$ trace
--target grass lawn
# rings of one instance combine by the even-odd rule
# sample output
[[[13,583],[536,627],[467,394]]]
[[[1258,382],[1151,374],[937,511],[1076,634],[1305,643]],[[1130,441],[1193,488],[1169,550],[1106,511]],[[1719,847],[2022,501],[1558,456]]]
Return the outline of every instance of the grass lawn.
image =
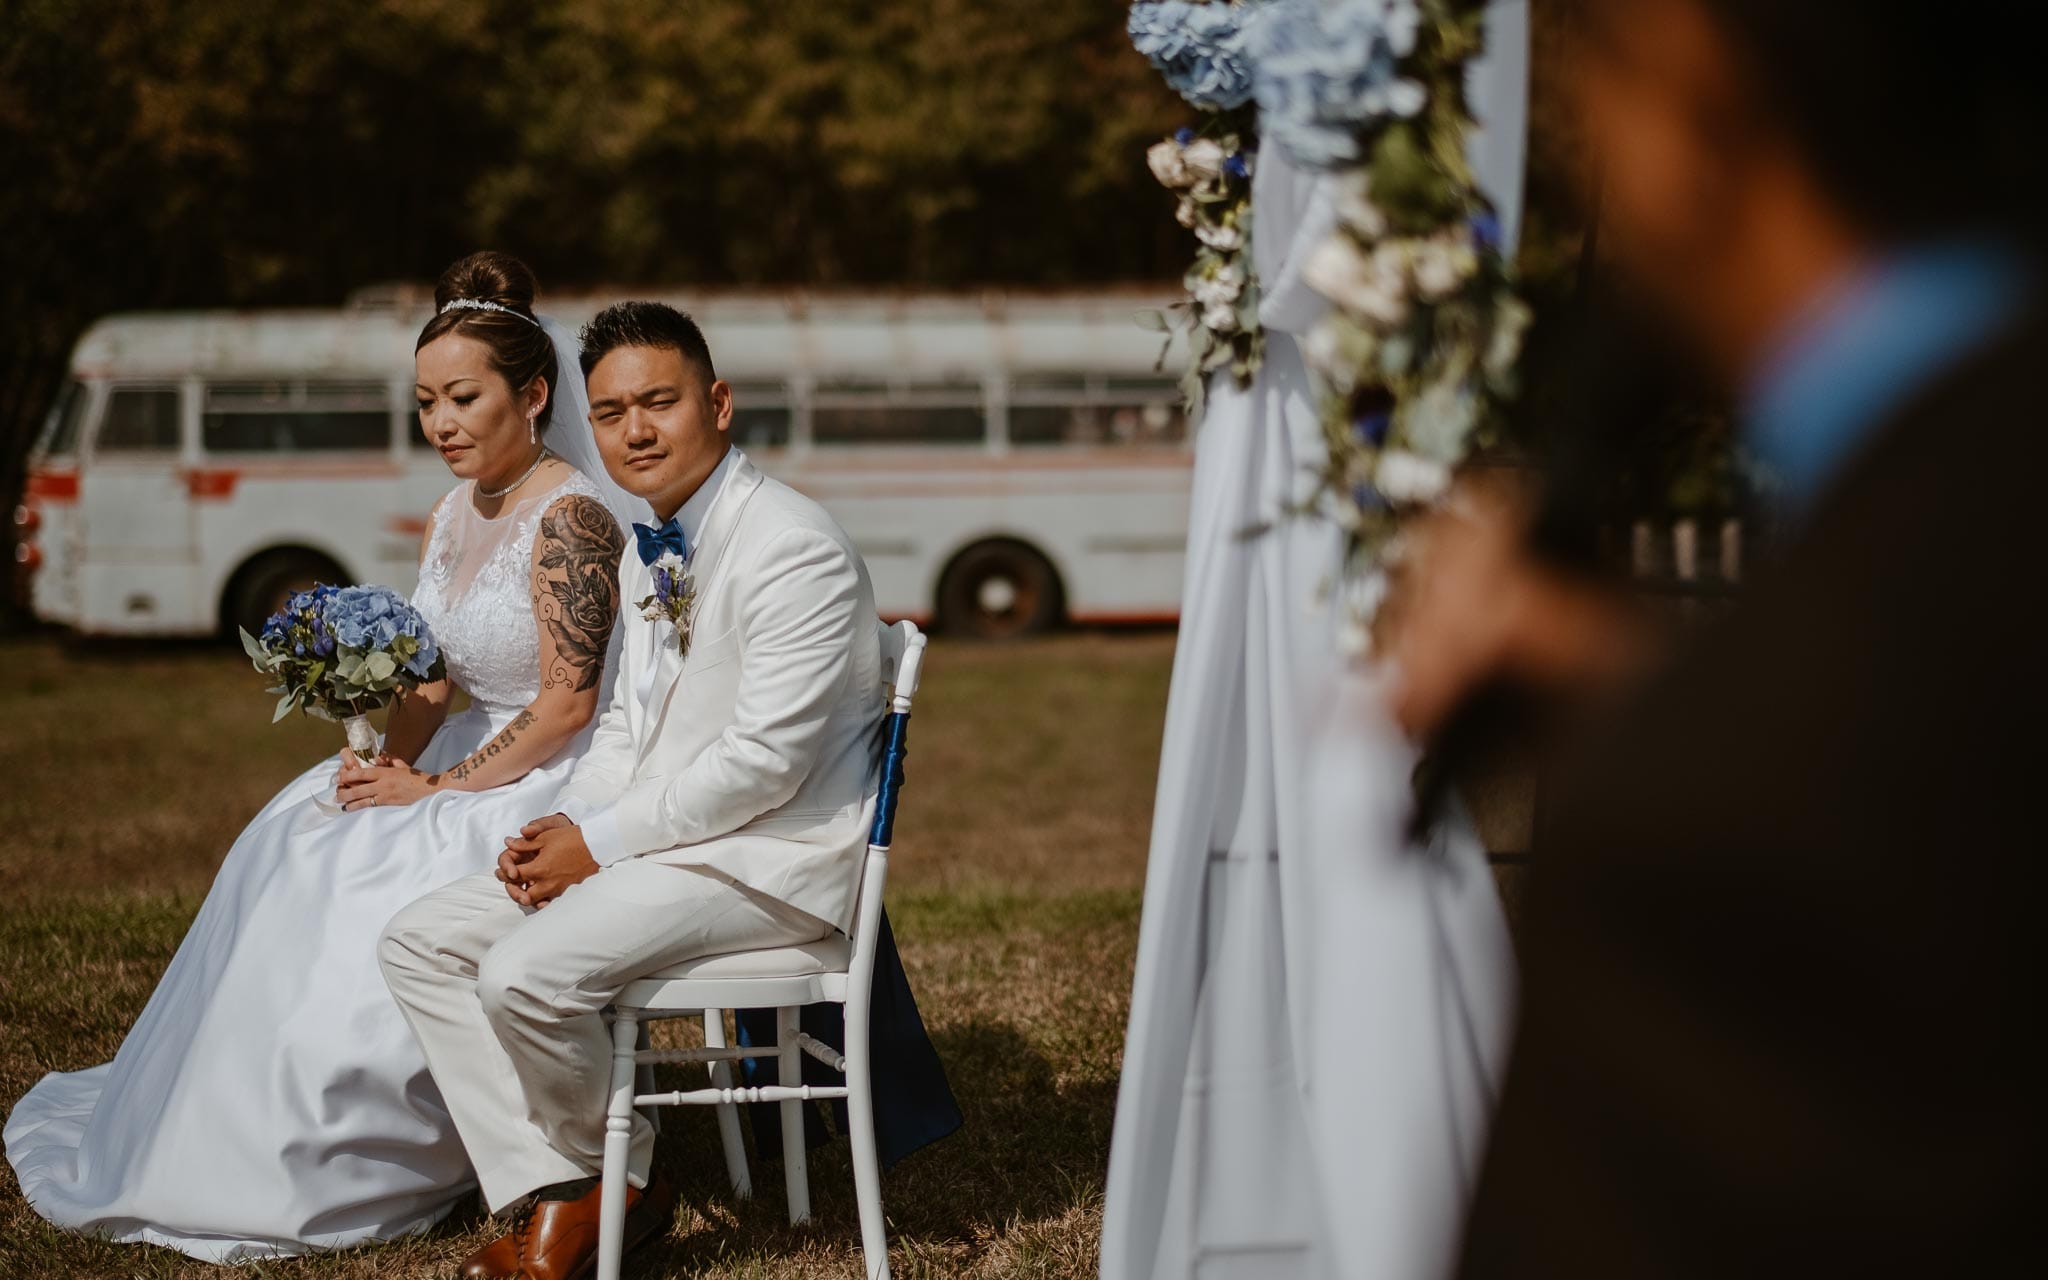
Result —
[[[906,1161],[884,1179],[898,1276],[1092,1277],[1172,637],[1074,635],[1005,649],[935,645],[921,694],[888,898],[906,964],[967,1119],[962,1132]],[[340,743],[337,726],[299,720],[268,726],[270,700],[240,654],[223,647],[90,647],[70,653],[55,639],[0,641],[0,981],[0,1110],[46,1073],[105,1062],[153,988],[239,828],[285,780]],[[631,1276],[810,1277],[861,1275],[850,1176],[843,1142],[812,1155],[813,1224],[794,1231],[784,1221],[779,1168],[756,1162],[757,1200],[736,1204],[727,1192],[709,1110],[668,1111],[659,1155],[685,1204],[669,1237],[628,1265]],[[174,1277],[221,1274],[166,1250],[99,1243],[52,1230],[29,1209],[0,1161],[0,1276]],[[244,1273],[283,1277],[446,1277],[489,1232],[474,1203],[420,1240],[322,1258],[263,1264]]]

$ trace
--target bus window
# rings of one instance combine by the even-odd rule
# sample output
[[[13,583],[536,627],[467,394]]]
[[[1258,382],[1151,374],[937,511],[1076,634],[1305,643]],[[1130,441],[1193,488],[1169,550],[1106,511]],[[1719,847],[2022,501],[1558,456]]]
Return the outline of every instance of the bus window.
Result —
[[[1019,377],[1013,385],[1008,415],[1011,444],[1026,447],[1064,445],[1097,446],[1178,444],[1186,439],[1186,418],[1176,384],[1164,379],[1053,377]]]
[[[370,382],[266,382],[209,384],[202,416],[202,439],[209,453],[374,451],[383,453],[389,446],[391,417],[385,384]]]
[[[820,383],[815,392],[812,415],[812,437],[816,443],[828,445],[883,444],[978,444],[985,440],[986,422],[983,389],[979,383],[905,384],[884,388],[875,383]]]
[[[735,384],[732,389],[733,407],[730,435],[735,444],[748,449],[786,448],[790,441],[793,416],[787,387],[781,384]]]
[[[72,455],[76,452],[80,426],[88,399],[87,389],[84,384],[74,379],[64,384],[46,422],[38,451],[44,456],[57,457]]]
[[[112,393],[95,441],[95,449],[98,453],[175,451],[179,448],[179,391],[171,388],[117,387]]]

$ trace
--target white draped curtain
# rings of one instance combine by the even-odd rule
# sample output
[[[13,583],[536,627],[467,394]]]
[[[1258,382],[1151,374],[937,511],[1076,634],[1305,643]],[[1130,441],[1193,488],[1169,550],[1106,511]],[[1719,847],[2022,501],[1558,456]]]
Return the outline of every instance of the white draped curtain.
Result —
[[[1333,523],[1289,516],[1313,488],[1312,470],[1323,456],[1316,389],[1302,363],[1298,341],[1322,315],[1323,302],[1299,281],[1299,260],[1332,231],[1332,180],[1294,170],[1275,147],[1261,153],[1254,179],[1253,260],[1264,292],[1265,364],[1248,390],[1216,376],[1198,439],[1182,622],[1165,729],[1132,1007],[1110,1164],[1102,1250],[1104,1280],[1258,1280],[1436,1277],[1450,1267],[1510,1029],[1514,977],[1505,923],[1479,841],[1458,814],[1420,848],[1404,839],[1414,755],[1382,712],[1373,669],[1340,658],[1335,599],[1343,542]],[[1472,149],[1511,236],[1518,221],[1527,0],[1494,6],[1493,58],[1474,73],[1473,98],[1484,125]]]

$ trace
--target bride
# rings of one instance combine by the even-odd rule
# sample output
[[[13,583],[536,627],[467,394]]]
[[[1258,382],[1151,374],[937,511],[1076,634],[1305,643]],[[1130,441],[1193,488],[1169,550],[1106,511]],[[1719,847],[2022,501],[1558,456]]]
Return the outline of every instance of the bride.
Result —
[[[434,1224],[475,1184],[470,1165],[420,1052],[376,969],[375,942],[390,917],[429,890],[494,865],[505,836],[551,808],[597,717],[617,604],[622,515],[634,511],[595,461],[573,345],[533,315],[534,277],[517,259],[481,252],[448,269],[436,290],[437,311],[415,346],[420,428],[463,482],[441,500],[428,523],[415,602],[446,654],[449,681],[415,690],[391,710],[383,757],[367,768],[329,758],[288,784],[243,831],[159,985],[111,1063],[43,1078],[14,1108],[4,1127],[5,1149],[29,1203],[52,1223],[125,1241],[158,1243],[208,1261],[229,1262],[388,1239]],[[470,695],[470,709],[448,716],[452,682]],[[580,457],[587,475],[557,454]]]

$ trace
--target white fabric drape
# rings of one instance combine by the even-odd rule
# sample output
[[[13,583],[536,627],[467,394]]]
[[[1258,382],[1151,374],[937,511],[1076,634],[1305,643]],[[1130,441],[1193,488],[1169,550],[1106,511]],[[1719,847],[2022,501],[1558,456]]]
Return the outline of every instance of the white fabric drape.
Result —
[[[1340,570],[1341,534],[1329,521],[1291,518],[1323,453],[1316,392],[1296,345],[1324,306],[1299,280],[1299,261],[1333,226],[1331,180],[1300,173],[1269,147],[1254,176],[1253,250],[1268,333],[1265,365],[1248,391],[1216,377],[1197,444],[1182,619],[1165,728],[1133,996],[1108,1179],[1101,1267],[1105,1280],[1427,1279],[1450,1268],[1511,1026],[1515,975],[1505,922],[1481,846],[1461,814],[1444,824],[1424,849],[1405,840],[1415,754],[1383,713],[1375,672],[1341,660],[1331,593]],[[1519,217],[1520,146],[1474,150],[1502,210],[1504,227]],[[1521,84],[1494,80],[1488,100],[1519,132]]]

